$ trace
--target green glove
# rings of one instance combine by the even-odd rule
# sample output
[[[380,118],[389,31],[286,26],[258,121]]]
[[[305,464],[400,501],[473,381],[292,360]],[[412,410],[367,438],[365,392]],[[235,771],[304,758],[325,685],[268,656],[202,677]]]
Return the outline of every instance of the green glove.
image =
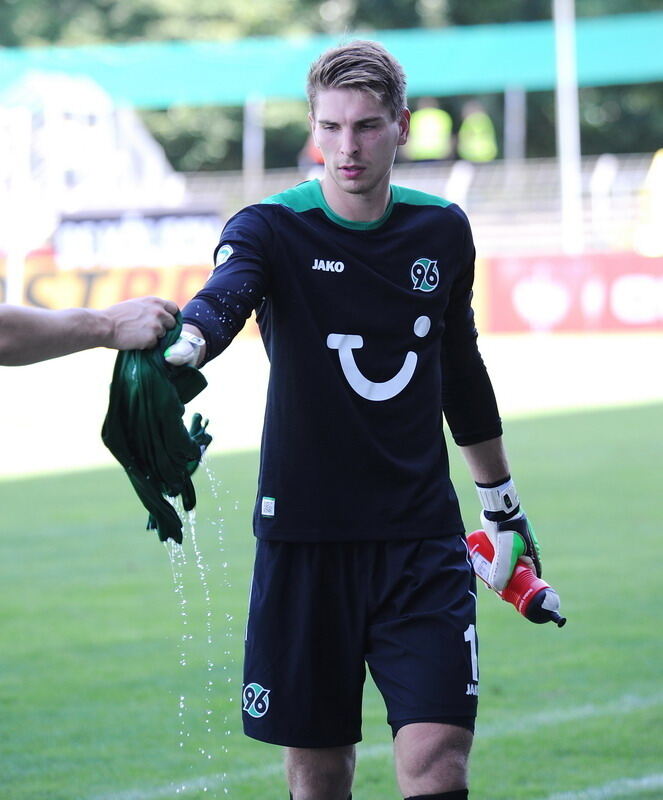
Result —
[[[182,325],[181,316],[178,312],[176,326],[166,334],[152,350],[119,351],[115,364],[108,410],[102,429],[102,439],[125,470],[137,495],[149,513],[147,529],[156,529],[162,542],[169,538],[182,543],[182,523],[174,508],[165,498],[181,496],[184,509],[188,511],[195,507],[196,495],[191,478],[212,438],[206,431],[207,421],[203,422],[200,414],[194,414],[191,429],[187,430],[182,420],[184,405],[200,393],[208,383],[198,370],[188,366],[176,367],[166,363],[163,354],[179,337]]]

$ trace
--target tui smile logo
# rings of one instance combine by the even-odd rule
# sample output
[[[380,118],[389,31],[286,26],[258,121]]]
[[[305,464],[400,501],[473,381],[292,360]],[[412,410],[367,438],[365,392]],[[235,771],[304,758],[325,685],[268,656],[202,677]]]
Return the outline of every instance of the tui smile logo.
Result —
[[[363,337],[355,334],[340,334],[334,333],[327,336],[327,348],[338,351],[341,367],[344,375],[349,384],[356,393],[367,400],[376,401],[385,401],[393,398],[406,388],[413,376],[418,362],[418,355],[412,351],[407,351],[401,369],[390,379],[380,382],[374,382],[368,379],[360,370],[356,362],[353,351],[361,349],[364,343]],[[414,322],[413,331],[418,338],[424,338],[431,329],[431,319],[426,316],[421,316]]]
[[[411,278],[413,282],[413,289],[425,292],[431,292],[439,285],[439,273],[437,265],[437,261],[425,258],[418,258],[411,267]]]

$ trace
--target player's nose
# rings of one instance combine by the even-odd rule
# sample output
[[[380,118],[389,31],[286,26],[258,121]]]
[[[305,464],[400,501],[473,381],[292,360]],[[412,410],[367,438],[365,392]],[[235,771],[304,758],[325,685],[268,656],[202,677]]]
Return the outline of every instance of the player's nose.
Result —
[[[357,135],[350,129],[342,132],[341,137],[340,150],[343,155],[353,155],[357,153],[359,149]]]

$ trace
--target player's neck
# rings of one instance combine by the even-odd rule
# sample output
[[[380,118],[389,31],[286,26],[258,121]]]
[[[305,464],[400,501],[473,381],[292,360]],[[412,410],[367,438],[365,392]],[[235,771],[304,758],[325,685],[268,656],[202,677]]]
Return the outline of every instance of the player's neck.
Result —
[[[391,190],[388,176],[370,191],[358,193],[352,193],[345,191],[325,174],[320,181],[325,200],[333,212],[344,219],[354,222],[364,222],[369,223],[380,219],[387,209],[391,198]]]

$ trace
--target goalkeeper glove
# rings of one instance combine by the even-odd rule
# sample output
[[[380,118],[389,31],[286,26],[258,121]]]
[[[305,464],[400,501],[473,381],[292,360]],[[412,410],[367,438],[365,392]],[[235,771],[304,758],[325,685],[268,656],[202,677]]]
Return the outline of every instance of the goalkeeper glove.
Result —
[[[205,343],[204,339],[183,330],[176,342],[165,350],[164,357],[167,362],[175,366],[191,366],[196,367],[198,364],[200,350]]]
[[[497,485],[477,484],[477,490],[484,509],[480,516],[482,525],[493,546],[494,554],[488,577],[488,583],[495,591],[500,592],[506,587],[518,560],[523,561],[541,578],[540,548],[535,533],[526,516],[520,507],[519,498],[513,482],[509,476],[505,481]]]

